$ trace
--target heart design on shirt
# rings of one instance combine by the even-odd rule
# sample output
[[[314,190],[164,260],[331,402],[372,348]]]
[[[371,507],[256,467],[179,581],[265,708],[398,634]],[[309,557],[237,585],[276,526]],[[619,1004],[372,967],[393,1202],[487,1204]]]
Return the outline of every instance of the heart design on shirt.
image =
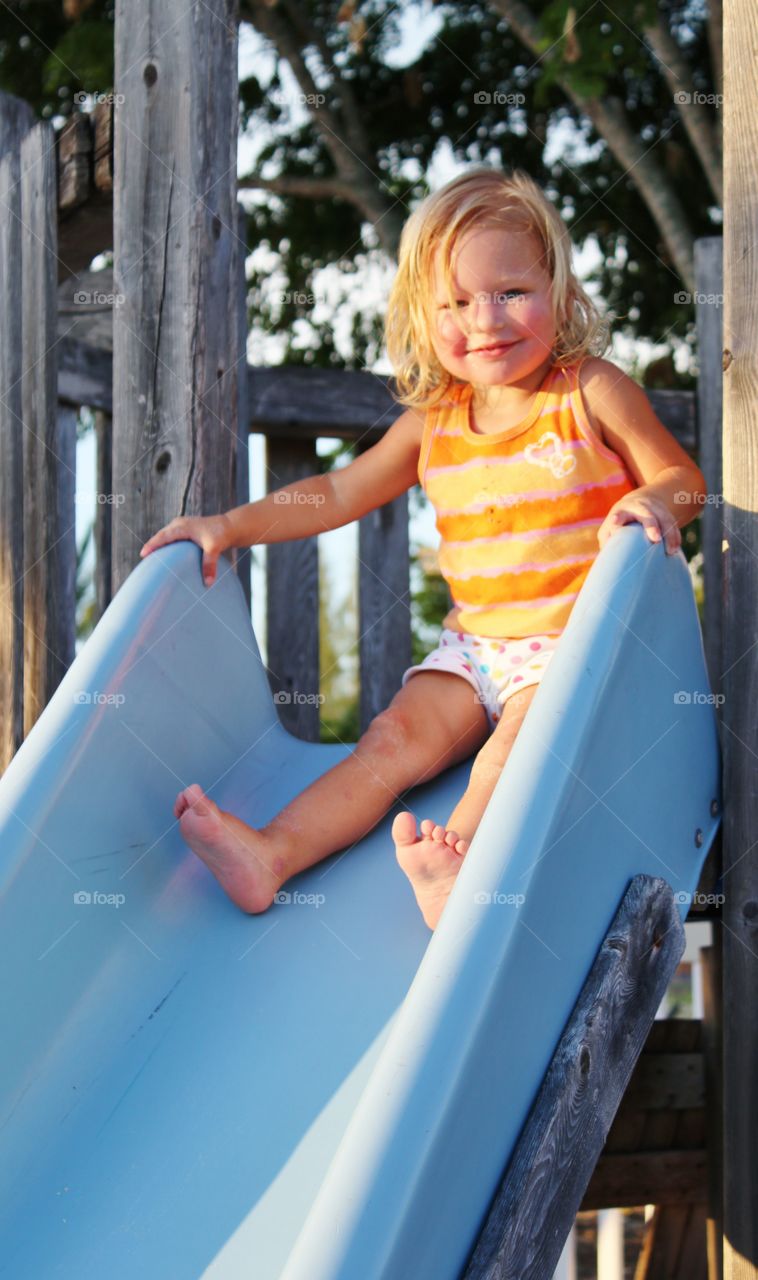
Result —
[[[550,469],[554,477],[558,479],[565,477],[575,470],[577,463],[576,458],[573,454],[563,451],[563,443],[558,435],[551,431],[543,434],[537,442],[525,446],[524,455],[528,462]],[[547,456],[543,457],[538,456],[539,452],[547,449]]]

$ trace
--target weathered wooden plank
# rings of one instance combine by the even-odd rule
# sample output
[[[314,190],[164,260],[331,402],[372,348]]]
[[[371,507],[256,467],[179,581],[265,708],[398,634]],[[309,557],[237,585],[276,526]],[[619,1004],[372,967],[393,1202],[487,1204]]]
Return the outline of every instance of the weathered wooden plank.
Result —
[[[722,929],[714,929],[712,946],[701,948],[703,1004],[704,1058],[706,1104],[706,1145],[708,1157],[708,1210],[706,1230],[709,1280],[721,1280],[723,1273],[723,1094],[722,1059],[723,1050],[722,1017]]]
[[[407,494],[403,494],[391,503],[370,513],[359,522],[359,642],[360,664],[360,722],[363,730],[380,711],[385,709],[400,687],[402,674],[411,665],[411,641],[408,512]]]
[[[298,366],[259,367],[247,365],[249,429],[260,434],[312,440],[321,437],[360,439],[363,445],[374,444],[405,409],[392,398],[389,380],[378,375],[357,371],[307,368]],[[691,454],[695,451],[695,400],[693,391],[649,391],[645,392],[661,420]],[[109,362],[105,356],[101,362],[89,352],[83,352],[81,358],[81,376],[87,378],[89,404],[110,407]],[[70,342],[61,352],[61,394],[75,401],[75,390],[80,368],[76,342]]]
[[[635,1152],[604,1155],[599,1159],[581,1202],[581,1211],[605,1207],[629,1207],[643,1203],[664,1205],[705,1203],[707,1195],[706,1151],[700,1147],[690,1150],[668,1150],[640,1153]]]
[[[141,544],[157,529],[179,514],[212,514],[235,505],[238,401],[236,350],[238,279],[236,172],[237,126],[237,14],[234,0],[213,0],[189,7],[181,0],[143,0],[137,22],[127,0],[116,0],[116,90],[120,105],[115,117],[114,288],[121,301],[114,311],[114,384],[113,487],[127,498],[113,513],[113,587],[117,589],[136,565]]]
[[[624,1105],[644,1110],[677,1109],[702,1107],[704,1103],[704,1072],[703,1055],[699,1053],[667,1053],[651,1054],[643,1052],[634,1071],[624,1098]]]
[[[28,734],[74,657],[75,600],[74,593],[75,547],[74,489],[75,477],[75,411],[58,408],[56,357],[56,182],[54,136],[51,126],[38,123],[21,142],[22,291],[21,297],[24,511],[24,731]]]
[[[5,93],[0,93],[0,292],[0,771],[4,771],[23,740],[23,523],[22,516],[23,478],[22,407],[21,375],[23,366],[19,317],[22,297],[21,242],[20,139],[34,126],[34,114],[27,104]]]
[[[706,605],[703,628],[706,657],[713,693],[720,693],[722,662],[723,587],[722,454],[721,438],[722,430],[723,270],[723,242],[721,236],[699,239],[694,246],[698,294],[702,301],[696,304],[696,313],[699,371],[697,393],[698,460],[705,477],[709,495],[714,500],[705,504],[701,522],[701,540]]]
[[[237,209],[238,262],[237,321],[235,358],[237,365],[238,408],[237,425],[238,431],[236,465],[236,484],[235,505],[242,505],[250,501],[249,477],[248,380],[246,375],[248,323],[247,309],[246,248],[247,216],[243,205],[238,202]],[[251,549],[245,548],[236,551],[236,570],[249,608],[251,603]]]
[[[112,512],[115,505],[120,504],[121,495],[112,493],[112,420],[109,414],[99,411],[95,415],[96,455],[96,506],[93,536],[95,553],[94,579],[96,602],[96,620],[102,616],[111,601],[112,563]]]
[[[319,737],[320,709],[319,676],[319,602],[317,541],[315,537],[288,542],[269,544],[266,549],[267,581],[267,660],[269,679],[281,721],[287,730],[303,740],[317,741]],[[314,474],[318,470],[315,442],[287,442],[267,440],[267,490],[274,490]]]
[[[61,402],[72,406],[86,405],[95,410],[101,410],[111,415],[113,405],[112,384],[113,362],[111,352],[64,336],[59,338],[57,346],[58,360],[58,393]]]
[[[464,1275],[464,1280],[521,1280],[552,1275],[620,1101],[671,976],[684,949],[684,932],[669,884],[659,879],[638,875],[629,886],[567,1024]]]
[[[725,207],[731,211],[724,225],[724,372],[723,455],[724,531],[728,544],[724,567],[722,744],[724,753],[723,887],[726,899],[723,910],[724,1085],[724,1274],[727,1280],[758,1280],[758,1170],[755,1157],[758,1128],[758,920],[758,788],[755,781],[758,752],[758,512],[758,260],[758,117],[754,105],[758,14],[754,0],[732,0],[723,17],[724,80],[730,87],[723,108]]]

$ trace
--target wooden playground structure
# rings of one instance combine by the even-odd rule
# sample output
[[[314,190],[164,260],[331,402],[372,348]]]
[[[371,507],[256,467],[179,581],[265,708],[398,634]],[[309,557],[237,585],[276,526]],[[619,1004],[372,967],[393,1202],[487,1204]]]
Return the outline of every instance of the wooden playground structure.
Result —
[[[246,216],[237,201],[236,15],[233,0],[184,7],[174,0],[140,0],[145,21],[116,21],[116,89],[121,105],[73,117],[58,135],[22,102],[0,95],[0,541],[0,647],[1,769],[5,767],[49,700],[74,657],[76,423],[83,404],[95,412],[97,443],[95,582],[99,615],[134,568],[142,542],[176,514],[213,513],[248,500],[248,435],[265,435],[268,490],[316,471],[316,439],[327,435],[370,446],[399,413],[385,381],[369,374],[247,365]],[[758,137],[754,96],[756,16],[747,0],[731,0],[724,18],[726,219],[723,234],[697,243],[698,294],[725,301],[697,305],[699,376],[697,392],[649,392],[655,412],[700,463],[713,496],[702,516],[706,653],[713,691],[724,696],[720,716],[724,771],[723,836],[707,862],[701,886],[705,898],[720,884],[724,904],[690,916],[713,921],[713,945],[703,953],[705,1017],[650,1023],[682,950],[681,927],[653,884],[634,884],[613,929],[626,930],[634,1007],[617,1011],[611,1031],[638,1017],[638,1031],[606,1063],[575,1013],[465,1276],[547,1276],[528,1256],[535,1222],[564,1238],[578,1209],[655,1204],[636,1280],[757,1280],[758,879],[755,762],[758,757],[758,517],[758,285],[753,275],[758,239]],[[408,509],[405,496],[361,521],[359,537],[361,724],[386,706],[410,660]],[[274,545],[268,550],[267,645],[274,692],[318,688],[318,565],[316,541]],[[566,1178],[566,1153],[551,1147],[553,1127],[590,1063],[601,1074],[600,1101],[578,1100],[593,1140]],[[83,273],[96,252],[112,248],[115,255],[109,303],[76,303],[75,295],[96,278]],[[301,738],[318,738],[318,704],[293,700],[279,707],[284,726]],[[634,960],[662,936],[656,982],[635,985]],[[601,954],[581,998],[593,1001],[614,959]],[[552,1173],[536,1187],[529,1179],[537,1159],[552,1162]],[[236,567],[249,600],[250,555],[243,553]],[[642,897],[652,933],[637,930]],[[294,616],[300,646],[288,650]]]

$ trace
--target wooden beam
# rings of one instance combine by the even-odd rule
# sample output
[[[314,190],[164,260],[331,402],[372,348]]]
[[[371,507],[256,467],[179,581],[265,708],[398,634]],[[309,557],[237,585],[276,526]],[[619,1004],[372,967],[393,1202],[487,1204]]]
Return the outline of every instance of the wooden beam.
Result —
[[[247,365],[249,431],[266,435],[315,440],[326,437],[355,440],[365,447],[376,442],[404,410],[393,398],[390,389],[391,380],[382,376],[356,371],[288,366],[261,367]],[[66,401],[110,410],[112,403],[110,380],[111,361],[108,353],[71,339],[62,339],[60,345],[60,395]],[[696,445],[695,396],[692,391],[662,391],[647,390],[646,394],[660,419],[690,453],[694,453]]]
[[[359,523],[359,622],[360,726],[362,732],[377,714],[386,708],[400,686],[403,673],[411,664],[411,643],[408,496],[404,494],[392,502],[366,515]]]
[[[484,1225],[463,1280],[503,1280],[507,1277],[539,1280],[552,1275],[618,1107],[670,979],[684,950],[684,932],[669,884],[659,879],[640,875],[631,882],[578,999]]]
[[[236,161],[238,121],[237,80],[237,9],[234,0],[213,0],[189,6],[182,0],[142,0],[138,22],[128,0],[117,0],[115,49],[118,110],[115,120],[114,288],[121,301],[114,309],[113,487],[125,500],[113,509],[113,586],[115,591],[135,567],[142,542],[176,515],[213,514],[235,506],[238,397],[236,351],[238,288]]]
[[[707,1197],[707,1158],[705,1150],[697,1148],[692,1150],[672,1150],[655,1152],[611,1154],[601,1156],[593,1173],[581,1203],[581,1211],[606,1207],[629,1207],[645,1203],[664,1205],[700,1203],[705,1204]]]
[[[723,1044],[722,1011],[722,947],[723,929],[714,929],[712,945],[701,949],[703,1002],[704,1063],[706,1138],[708,1182],[708,1210],[706,1226],[709,1280],[722,1280],[723,1270],[723,1089],[722,1066]]]
[[[758,164],[758,116],[754,109],[758,93],[758,11],[753,0],[729,0],[723,11],[723,121],[726,221],[723,230],[723,347],[723,528],[727,542],[723,604],[723,692],[726,700],[722,707],[723,787],[726,799],[723,820],[723,1075],[723,1274],[727,1280],[758,1280],[758,1167],[754,1149],[758,1130],[758,898],[758,788],[755,784],[755,763],[758,759],[758,644],[758,428]]]
[[[320,731],[319,604],[318,551],[317,538],[269,544],[265,549],[267,573],[267,665],[270,683],[281,722],[294,735],[307,741],[318,741]],[[278,489],[318,472],[315,442],[269,439],[267,443],[267,490]]]
[[[729,0],[724,9],[724,81],[729,87],[723,108],[725,207],[731,211],[724,228],[724,404],[723,447],[724,533],[728,544],[724,573],[722,742],[724,751],[723,908],[724,1077],[724,1274],[727,1280],[758,1280],[758,1178],[756,1158],[758,1127],[758,922],[758,788],[755,781],[758,756],[758,458],[758,115],[755,91],[758,51],[758,11],[753,0]]]
[[[23,518],[22,359],[20,317],[22,297],[21,234],[20,143],[35,123],[34,114],[27,104],[10,95],[0,92],[0,299],[0,772],[4,771],[23,740]]]
[[[75,656],[75,467],[76,411],[58,407],[55,349],[57,330],[56,253],[56,189],[54,135],[49,124],[37,124],[21,141],[22,290],[21,295],[23,456],[24,478],[23,508],[24,582],[24,731],[27,735],[46,705]]]
[[[95,560],[94,580],[96,601],[96,621],[102,616],[111,601],[112,567],[112,517],[113,503],[112,466],[112,420],[110,415],[98,410],[95,414],[96,459],[96,507],[93,536],[94,540]]]
[[[237,450],[235,464],[235,505],[244,505],[250,501],[249,471],[249,435],[247,424],[249,419],[248,400],[249,384],[247,374],[247,356],[248,319],[247,312],[246,246],[247,215],[241,203],[237,204],[238,266],[236,321],[236,345],[234,356],[237,366],[238,409],[237,424]],[[251,605],[251,570],[252,562],[251,549],[246,548],[235,551],[235,567],[249,609]]]

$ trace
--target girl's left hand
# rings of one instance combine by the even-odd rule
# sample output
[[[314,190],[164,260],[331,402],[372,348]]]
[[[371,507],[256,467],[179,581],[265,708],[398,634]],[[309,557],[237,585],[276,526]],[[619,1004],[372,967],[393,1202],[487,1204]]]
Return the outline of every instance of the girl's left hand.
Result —
[[[664,501],[654,496],[632,492],[615,504],[608,513],[598,531],[598,541],[601,548],[620,528],[629,523],[638,522],[642,525],[648,538],[652,542],[664,541],[667,555],[675,553],[681,545],[681,533],[674,517]]]

